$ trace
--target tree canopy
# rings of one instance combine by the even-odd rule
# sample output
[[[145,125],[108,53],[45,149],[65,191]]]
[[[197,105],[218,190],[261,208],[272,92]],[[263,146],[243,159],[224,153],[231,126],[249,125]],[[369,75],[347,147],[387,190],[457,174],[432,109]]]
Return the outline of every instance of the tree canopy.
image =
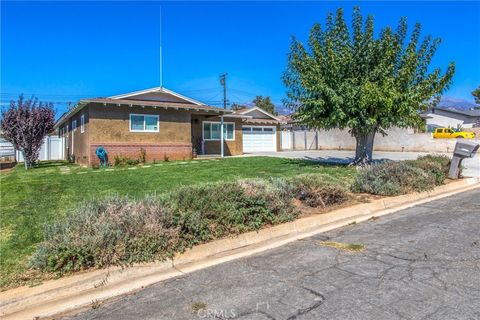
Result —
[[[275,109],[275,105],[271,102],[269,95],[264,98],[263,96],[256,96],[254,100],[252,101],[255,105],[256,106],[273,115],[277,115],[278,114]]]
[[[284,103],[295,111],[293,118],[313,128],[329,129],[333,128],[348,129],[357,141],[356,157],[355,162],[370,162],[372,153],[375,133],[386,134],[386,130],[393,126],[402,127],[417,127],[421,120],[419,113],[428,108],[430,100],[441,95],[451,82],[455,68],[452,61],[444,73],[438,68],[432,70],[429,66],[441,40],[430,36],[420,39],[421,27],[420,23],[416,23],[407,42],[407,19],[402,17],[395,31],[390,27],[383,28],[377,38],[374,33],[374,18],[370,15],[363,19],[360,10],[357,6],[354,10],[351,31],[346,24],[342,8],[338,9],[335,16],[331,13],[327,17],[325,25],[316,24],[311,28],[307,45],[293,37],[286,71],[283,75],[283,81],[287,88],[287,98]]]

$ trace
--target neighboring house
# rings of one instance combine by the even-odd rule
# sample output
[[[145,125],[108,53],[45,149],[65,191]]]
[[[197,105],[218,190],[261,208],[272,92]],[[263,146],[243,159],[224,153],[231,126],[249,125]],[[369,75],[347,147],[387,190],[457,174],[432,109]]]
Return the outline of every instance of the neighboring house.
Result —
[[[141,149],[145,150],[147,161],[178,160],[192,158],[193,154],[218,155],[240,155],[245,152],[258,151],[279,151],[279,141],[278,128],[282,121],[258,108],[245,109],[236,112],[210,106],[161,87],[154,88],[105,98],[83,99],[71,110],[60,117],[55,126],[60,136],[65,137],[65,155],[77,163],[84,165],[95,165],[100,162],[94,151],[101,146],[105,148],[110,162],[114,161],[115,156],[124,156],[134,159],[138,159]],[[222,125],[224,144],[220,143]]]
[[[461,110],[438,107],[427,110],[421,115],[424,120],[425,118],[426,126],[426,130],[429,132],[433,132],[435,128],[444,127],[458,128],[459,127],[468,128],[472,128],[480,126],[480,110]]]

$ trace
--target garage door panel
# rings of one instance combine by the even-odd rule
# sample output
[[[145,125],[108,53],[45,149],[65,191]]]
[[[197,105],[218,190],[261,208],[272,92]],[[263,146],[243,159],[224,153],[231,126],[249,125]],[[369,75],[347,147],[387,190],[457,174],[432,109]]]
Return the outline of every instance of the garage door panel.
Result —
[[[243,151],[246,152],[276,151],[276,132],[275,127],[251,127],[245,126],[243,132]]]

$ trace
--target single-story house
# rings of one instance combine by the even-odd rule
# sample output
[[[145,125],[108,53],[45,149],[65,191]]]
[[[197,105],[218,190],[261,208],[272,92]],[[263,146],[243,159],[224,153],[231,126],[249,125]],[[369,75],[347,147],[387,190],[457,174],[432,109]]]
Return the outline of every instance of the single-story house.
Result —
[[[101,146],[106,150],[110,162],[118,155],[135,159],[139,157],[142,148],[145,152],[147,161],[177,160],[189,159],[196,155],[240,155],[247,152],[280,150],[280,119],[257,107],[234,111],[210,106],[162,87],[150,89],[103,98],[83,99],[73,108],[60,117],[55,126],[59,136],[65,137],[65,152],[66,158],[82,165],[97,165],[99,161],[95,153],[96,149]]]
[[[474,128],[480,126],[480,110],[459,110],[451,108],[441,107],[432,108],[421,114],[421,117],[425,120],[426,126],[426,130],[429,132],[433,132],[435,128],[446,127],[456,128],[460,127],[465,128]]]

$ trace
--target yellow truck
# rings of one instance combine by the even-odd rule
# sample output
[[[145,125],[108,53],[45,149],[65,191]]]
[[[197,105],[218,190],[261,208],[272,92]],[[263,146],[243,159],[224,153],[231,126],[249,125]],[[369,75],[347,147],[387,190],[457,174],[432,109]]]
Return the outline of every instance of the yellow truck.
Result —
[[[465,138],[470,139],[475,137],[475,134],[472,132],[460,131],[456,131],[450,128],[436,128],[433,134],[434,139],[435,138]]]

